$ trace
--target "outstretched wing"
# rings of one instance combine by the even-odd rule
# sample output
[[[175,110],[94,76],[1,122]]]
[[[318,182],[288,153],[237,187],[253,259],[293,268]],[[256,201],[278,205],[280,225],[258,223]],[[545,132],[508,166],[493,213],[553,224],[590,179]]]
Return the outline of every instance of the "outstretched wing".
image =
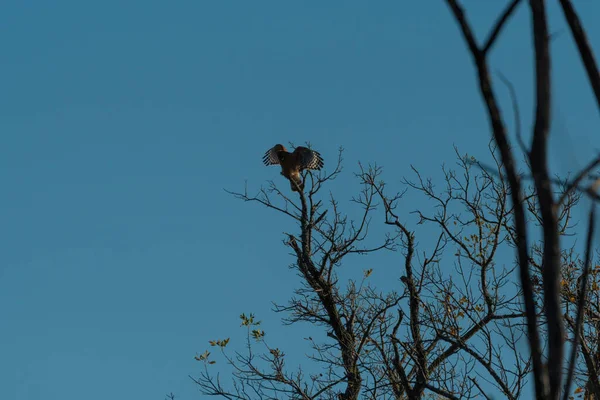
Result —
[[[324,166],[323,160],[319,152],[310,149],[306,147],[299,146],[295,149],[294,154],[296,155],[299,165],[300,170],[308,169],[319,170]]]
[[[280,164],[278,153],[282,151],[286,151],[285,147],[284,146],[280,144],[276,144],[276,145],[267,151],[263,157],[263,161],[265,165],[270,166],[268,165],[273,165]]]

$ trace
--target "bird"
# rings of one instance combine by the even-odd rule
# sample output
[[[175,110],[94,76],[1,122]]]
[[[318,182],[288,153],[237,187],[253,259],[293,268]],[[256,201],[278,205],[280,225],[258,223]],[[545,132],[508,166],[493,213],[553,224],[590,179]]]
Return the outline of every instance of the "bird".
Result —
[[[277,144],[267,151],[263,157],[263,161],[266,166],[275,165],[280,165],[282,170],[281,174],[290,180],[291,191],[304,190],[304,183],[300,173],[305,169],[319,170],[323,167],[324,163],[320,153],[314,150],[301,146],[296,147],[294,151],[290,153],[282,144]]]

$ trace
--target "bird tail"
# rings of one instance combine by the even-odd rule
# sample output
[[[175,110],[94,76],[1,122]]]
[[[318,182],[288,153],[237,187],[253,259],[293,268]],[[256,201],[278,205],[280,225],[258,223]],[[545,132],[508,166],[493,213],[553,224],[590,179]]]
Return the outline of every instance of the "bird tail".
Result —
[[[304,183],[302,179],[299,174],[297,175],[292,175],[290,178],[291,191],[298,191],[298,187],[302,192],[304,189]]]

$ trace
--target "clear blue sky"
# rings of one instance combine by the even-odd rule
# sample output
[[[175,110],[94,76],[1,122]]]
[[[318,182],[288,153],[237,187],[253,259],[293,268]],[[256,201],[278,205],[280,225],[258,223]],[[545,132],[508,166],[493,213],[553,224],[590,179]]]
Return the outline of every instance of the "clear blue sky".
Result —
[[[345,147],[345,173],[331,188],[346,207],[351,193],[358,188],[353,177],[358,161],[383,164],[392,186],[414,165],[432,177],[440,177],[439,165],[454,162],[453,143],[463,151],[485,159],[489,130],[464,42],[444,1],[321,2],[261,1],[5,1],[0,5],[0,316],[0,399],[26,400],[162,399],[169,391],[186,400],[200,397],[187,375],[196,373],[199,366],[192,356],[206,348],[208,338],[235,336],[240,312],[257,312],[273,340],[284,340],[291,328],[278,328],[278,317],[270,312],[270,300],[284,302],[298,282],[281,241],[283,231],[294,229],[289,220],[262,208],[231,199],[222,189],[242,189],[246,179],[252,191],[269,179],[282,180],[276,168],[263,167],[260,156],[275,143],[310,141],[331,165],[339,145]],[[552,155],[564,155],[556,166],[559,173],[586,162],[600,130],[598,113],[567,30],[553,42],[555,99],[562,121]],[[493,52],[492,63],[517,85],[525,126],[532,120],[532,60],[527,7],[521,7]],[[482,38],[505,1],[466,1],[468,14]],[[600,58],[600,2],[582,1],[576,3]],[[566,28],[552,0],[550,20],[553,32]],[[498,86],[505,110],[510,115],[505,88]]]

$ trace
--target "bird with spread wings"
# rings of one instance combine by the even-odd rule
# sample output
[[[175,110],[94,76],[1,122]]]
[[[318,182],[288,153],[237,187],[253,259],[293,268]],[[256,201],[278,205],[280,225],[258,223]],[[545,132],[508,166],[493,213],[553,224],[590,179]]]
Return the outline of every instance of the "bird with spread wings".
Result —
[[[303,191],[304,187],[304,183],[301,174],[302,171],[307,169],[320,170],[324,165],[323,160],[319,152],[313,150],[306,147],[298,146],[292,153],[288,152],[282,144],[277,144],[267,151],[263,158],[264,164],[268,166],[273,165],[280,165],[282,170],[281,174],[285,177],[289,179],[292,191]]]

